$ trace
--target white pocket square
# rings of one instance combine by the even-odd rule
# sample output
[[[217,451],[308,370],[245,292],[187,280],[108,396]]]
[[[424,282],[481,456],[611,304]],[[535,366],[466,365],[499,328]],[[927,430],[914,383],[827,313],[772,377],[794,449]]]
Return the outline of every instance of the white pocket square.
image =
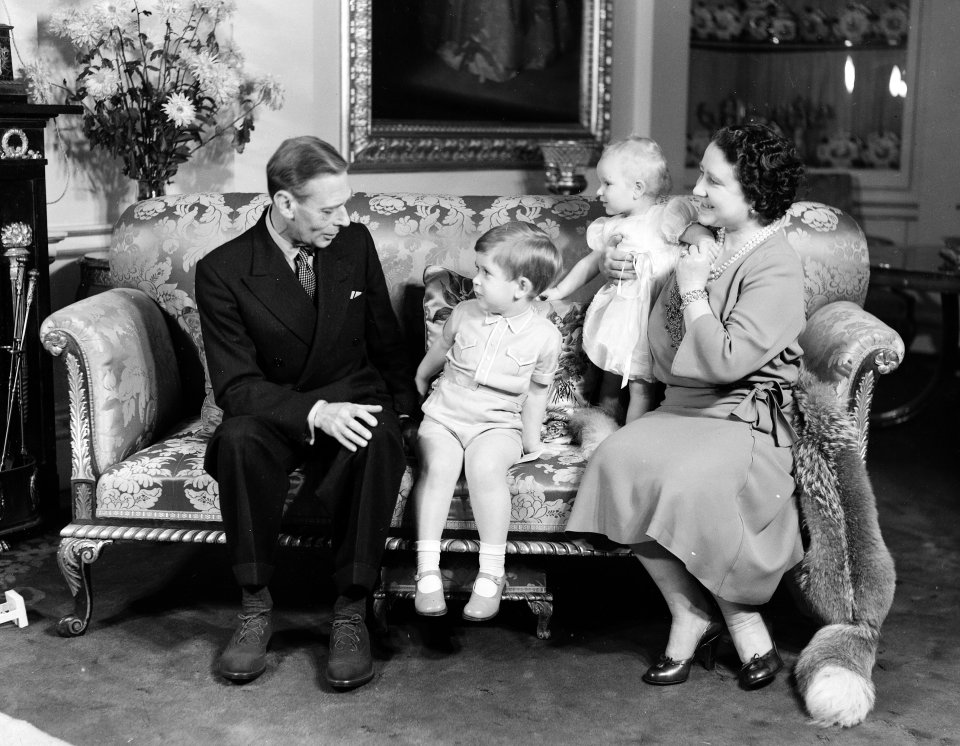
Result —
[[[360,296],[361,296],[363,291],[357,290],[352,290],[350,294],[350,300],[352,300]]]

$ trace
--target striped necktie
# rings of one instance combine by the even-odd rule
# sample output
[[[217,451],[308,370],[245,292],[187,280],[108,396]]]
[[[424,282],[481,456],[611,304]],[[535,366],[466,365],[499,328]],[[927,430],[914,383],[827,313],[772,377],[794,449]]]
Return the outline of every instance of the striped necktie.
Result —
[[[298,279],[311,300],[315,298],[317,283],[316,276],[313,267],[313,253],[304,246],[300,246],[295,261],[296,272]]]

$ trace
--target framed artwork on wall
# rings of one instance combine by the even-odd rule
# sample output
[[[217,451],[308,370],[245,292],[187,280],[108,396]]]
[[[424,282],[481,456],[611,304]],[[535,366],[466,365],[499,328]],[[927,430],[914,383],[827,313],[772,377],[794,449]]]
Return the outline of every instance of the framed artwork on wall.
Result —
[[[343,0],[343,150],[355,170],[379,171],[542,167],[539,141],[568,138],[598,147],[609,137],[610,72],[612,37],[612,0]]]

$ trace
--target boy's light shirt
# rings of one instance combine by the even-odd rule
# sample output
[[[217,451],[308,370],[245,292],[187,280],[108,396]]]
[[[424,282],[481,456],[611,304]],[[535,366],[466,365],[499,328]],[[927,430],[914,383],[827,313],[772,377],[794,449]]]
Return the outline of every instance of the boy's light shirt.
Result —
[[[510,318],[485,312],[474,299],[456,305],[448,323],[449,332],[454,335],[453,342],[446,356],[448,365],[457,373],[480,384],[511,394],[525,394],[531,381],[543,385],[550,385],[559,363],[561,335],[554,325],[530,308]],[[464,356],[464,352],[482,344],[479,357],[472,359]]]

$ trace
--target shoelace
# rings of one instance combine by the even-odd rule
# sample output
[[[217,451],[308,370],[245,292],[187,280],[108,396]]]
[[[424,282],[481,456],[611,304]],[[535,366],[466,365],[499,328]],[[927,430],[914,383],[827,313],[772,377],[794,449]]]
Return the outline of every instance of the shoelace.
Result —
[[[242,613],[238,615],[241,621],[241,625],[237,639],[238,644],[243,643],[247,637],[252,637],[251,643],[258,644],[263,636],[268,622],[268,616],[264,613],[244,614]]]
[[[359,650],[360,640],[358,628],[364,622],[359,615],[355,614],[349,617],[336,619],[332,622],[332,630],[334,638],[334,647],[337,649],[347,649],[354,652]]]

